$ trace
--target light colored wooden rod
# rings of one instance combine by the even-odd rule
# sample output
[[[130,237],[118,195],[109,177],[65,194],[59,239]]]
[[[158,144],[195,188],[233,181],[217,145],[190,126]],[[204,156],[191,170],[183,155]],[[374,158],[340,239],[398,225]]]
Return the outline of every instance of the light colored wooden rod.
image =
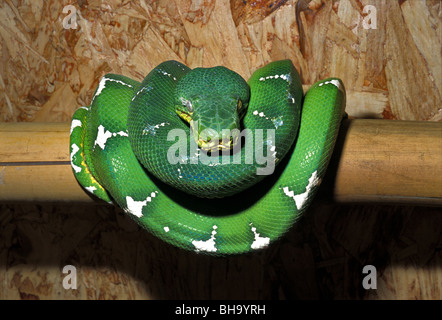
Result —
[[[52,202],[93,202],[94,200],[85,193],[74,177],[70,165],[69,143],[70,123],[0,123],[0,201],[7,202],[23,201]]]
[[[397,121],[387,120],[364,120],[347,120],[343,122],[332,161],[327,174],[328,189],[334,201],[340,203],[403,203],[442,206],[442,123],[436,122]]]
[[[338,203],[402,203],[432,205],[442,205],[442,123],[380,120],[344,120],[332,161],[321,189],[321,194]],[[69,123],[0,123],[0,201],[5,202],[23,201],[64,202],[97,202],[89,197],[76,181],[69,164]]]

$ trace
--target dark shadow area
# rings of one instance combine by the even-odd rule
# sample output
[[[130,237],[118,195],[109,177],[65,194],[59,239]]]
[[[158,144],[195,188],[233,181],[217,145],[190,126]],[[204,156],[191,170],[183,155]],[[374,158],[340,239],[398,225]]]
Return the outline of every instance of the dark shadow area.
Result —
[[[245,255],[217,258],[182,250],[171,246],[138,227],[133,221],[119,210],[108,206],[36,205],[0,205],[1,267],[4,273],[10,270],[31,269],[36,275],[56,273],[55,279],[62,279],[61,269],[66,265],[73,265],[78,269],[79,285],[90,290],[89,299],[122,299],[133,298],[133,295],[112,295],[118,289],[133,290],[133,281],[138,282],[139,290],[156,299],[362,299],[368,295],[375,296],[381,290],[365,290],[361,283],[366,275],[361,271],[366,264],[376,266],[378,280],[383,277],[385,267],[410,263],[410,259],[415,262],[416,267],[424,270],[429,265],[437,266],[440,261],[435,258],[441,253],[442,216],[439,208],[384,206],[335,206],[324,204],[316,204],[304,215],[282,239],[263,251]],[[20,297],[25,299],[34,298],[20,275],[11,277],[12,282],[4,281],[2,291],[7,299],[8,291],[20,291]],[[88,276],[90,270],[104,270],[93,277]],[[46,291],[61,284],[48,282]]]
[[[347,115],[345,116],[341,123],[332,155],[322,182],[317,194],[317,198],[322,199],[320,200],[326,202],[331,202],[333,197],[332,192],[333,192],[336,180],[336,176],[338,169],[345,142],[346,137],[348,137],[348,131],[352,121],[348,121]]]

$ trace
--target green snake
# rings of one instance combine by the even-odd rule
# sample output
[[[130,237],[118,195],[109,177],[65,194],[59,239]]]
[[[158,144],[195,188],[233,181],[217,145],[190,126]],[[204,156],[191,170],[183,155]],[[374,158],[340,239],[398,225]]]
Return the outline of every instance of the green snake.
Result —
[[[141,83],[121,75],[107,74],[101,80],[89,106],[76,109],[72,119],[70,141],[71,164],[75,176],[83,188],[104,201],[117,204],[141,226],[168,243],[181,248],[214,255],[240,254],[264,248],[283,236],[309,206],[313,199],[323,178],[334,147],[341,120],[345,112],[345,89],[341,79],[329,78],[315,83],[304,96],[299,74],[289,59],[270,63],[255,71],[247,82],[238,74],[224,67],[191,69],[176,61],[163,62],[151,71]]]

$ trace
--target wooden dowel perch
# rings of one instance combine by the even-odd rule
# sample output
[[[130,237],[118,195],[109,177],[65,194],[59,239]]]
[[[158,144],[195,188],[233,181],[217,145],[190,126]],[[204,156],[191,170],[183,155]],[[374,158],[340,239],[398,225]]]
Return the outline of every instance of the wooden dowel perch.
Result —
[[[320,192],[338,203],[404,203],[430,205],[442,205],[442,123],[381,120],[344,120],[331,164]],[[70,124],[66,123],[0,123],[0,201],[5,202],[26,201],[49,202],[95,202],[78,184],[70,168],[69,139]]]

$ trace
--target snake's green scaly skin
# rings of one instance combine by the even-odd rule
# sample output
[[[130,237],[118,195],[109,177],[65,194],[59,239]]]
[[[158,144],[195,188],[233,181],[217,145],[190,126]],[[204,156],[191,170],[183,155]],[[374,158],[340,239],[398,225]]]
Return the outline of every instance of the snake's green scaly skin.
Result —
[[[255,72],[248,82],[251,97],[242,123],[252,136],[250,141],[262,143],[253,144],[253,163],[223,165],[217,156],[212,163],[191,164],[192,153],[186,153],[187,163],[170,164],[166,155],[179,137],[167,139],[168,134],[174,129],[183,129],[189,148],[193,140],[186,125],[176,112],[176,100],[183,102],[190,98],[174,96],[176,86],[191,70],[177,61],[166,61],[151,71],[141,84],[124,76],[108,74],[100,82],[90,107],[77,109],[73,117],[71,131],[71,161],[75,176],[83,187],[105,201],[114,201],[142,226],[163,240],[181,248],[216,255],[239,254],[263,248],[284,235],[296,220],[309,206],[323,177],[331,155],[345,107],[345,87],[339,79],[331,78],[315,83],[304,97],[298,73],[289,60],[271,63]],[[257,171],[266,165],[257,161],[255,151],[269,153],[267,160],[278,164],[271,175],[256,175]],[[247,159],[247,142],[240,151],[243,160]],[[263,129],[263,138],[256,135],[257,129]],[[226,90],[232,87],[235,83],[226,83]],[[275,133],[275,140],[268,130]],[[193,159],[199,161],[201,155]]]

